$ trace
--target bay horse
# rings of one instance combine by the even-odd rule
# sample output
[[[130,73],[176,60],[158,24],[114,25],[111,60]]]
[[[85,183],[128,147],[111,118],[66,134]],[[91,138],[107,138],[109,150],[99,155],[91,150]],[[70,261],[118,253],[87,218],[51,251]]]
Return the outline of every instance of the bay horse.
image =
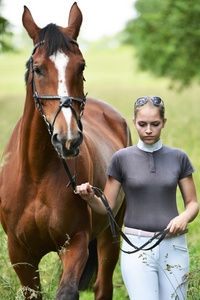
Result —
[[[34,47],[32,54],[27,63],[26,82],[26,96],[23,114],[17,123],[9,140],[3,155],[5,159],[0,175],[0,217],[3,228],[7,235],[9,256],[14,269],[17,274],[24,289],[24,299],[42,299],[40,279],[38,268],[41,258],[52,250],[57,252],[63,264],[63,273],[56,295],[56,299],[71,300],[79,299],[79,290],[84,289],[91,277],[95,263],[95,253],[96,253],[98,269],[94,286],[95,299],[112,299],[113,289],[112,278],[115,266],[119,257],[119,250],[113,241],[107,216],[101,216],[91,211],[90,207],[73,191],[76,187],[75,183],[89,182],[93,185],[103,189],[106,181],[106,169],[114,152],[130,145],[131,141],[129,128],[123,116],[115,109],[105,102],[84,96],[83,77],[85,62],[78,46],[77,40],[82,22],[82,13],[75,2],[69,13],[68,25],[66,28],[51,24],[42,29],[37,26],[29,10],[25,6],[22,19],[24,27],[33,41]],[[119,206],[115,212],[117,222],[122,227],[125,206],[124,193],[120,192]],[[68,178],[65,170],[66,166],[71,175],[70,182],[71,186],[66,188]]]

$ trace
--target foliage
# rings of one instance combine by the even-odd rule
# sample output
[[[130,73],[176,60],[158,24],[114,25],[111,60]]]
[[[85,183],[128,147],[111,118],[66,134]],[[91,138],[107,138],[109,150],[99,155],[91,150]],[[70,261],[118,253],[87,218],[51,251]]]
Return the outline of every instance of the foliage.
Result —
[[[135,47],[137,51],[137,55],[139,59],[139,67],[143,70],[149,70],[157,76],[165,76],[171,78],[172,81],[177,81],[183,86],[181,87],[190,85],[193,78],[200,78],[200,57],[199,53],[200,41],[200,24],[199,20],[200,16],[200,2],[195,0],[167,0],[163,1],[157,0],[137,0],[135,7],[138,13],[137,18],[130,20],[125,27],[126,41],[127,42]]]
[[[8,51],[13,49],[13,48],[10,42],[10,38],[12,35],[11,30],[11,26],[8,20],[1,16],[1,12],[0,14],[0,53],[3,52]],[[2,0],[0,0],[0,9],[2,5]]]

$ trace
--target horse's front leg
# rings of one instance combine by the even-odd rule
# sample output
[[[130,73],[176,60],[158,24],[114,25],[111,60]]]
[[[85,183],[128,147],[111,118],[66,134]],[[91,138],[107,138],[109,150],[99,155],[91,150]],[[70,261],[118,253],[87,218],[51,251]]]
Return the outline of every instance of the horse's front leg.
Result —
[[[56,300],[75,300],[79,299],[79,294],[78,289],[79,281],[87,261],[88,257],[88,252],[89,234],[85,231],[81,231],[73,236],[73,238],[69,240],[63,245],[59,251],[59,255],[63,264],[63,272],[60,285],[57,291],[56,296]]]
[[[14,269],[18,276],[23,287],[23,293],[25,297],[25,299],[40,300],[42,299],[41,290],[40,280],[39,275],[38,266],[40,259],[40,258],[33,257],[30,253],[26,248],[22,246],[17,242],[8,234],[8,247],[10,259]]]
[[[98,262],[98,270],[97,279],[95,283],[94,289],[95,293],[95,300],[111,300],[113,297],[113,273],[116,265],[119,258],[119,249],[115,243],[109,226],[97,239]],[[119,226],[122,227],[123,221],[124,211],[126,205],[124,201],[116,217],[116,220]],[[117,230],[117,240],[120,241],[120,236]]]
[[[119,250],[115,243],[114,243],[112,235],[109,227],[102,235],[98,237],[97,241],[98,259],[98,270],[97,279],[95,283],[94,289],[95,293],[95,300],[109,300],[113,299],[113,273],[116,265],[119,258]]]

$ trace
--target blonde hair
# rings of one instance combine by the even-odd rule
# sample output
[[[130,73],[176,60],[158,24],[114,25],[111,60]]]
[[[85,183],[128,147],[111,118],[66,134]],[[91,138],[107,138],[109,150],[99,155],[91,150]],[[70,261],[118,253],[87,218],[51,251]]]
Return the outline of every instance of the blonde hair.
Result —
[[[156,107],[159,109],[160,116],[164,121],[165,115],[165,109],[163,100],[159,97],[155,96],[144,96],[146,97],[141,97],[137,99],[134,105],[134,117],[136,120],[137,113],[141,108],[143,106],[147,104],[151,106]]]

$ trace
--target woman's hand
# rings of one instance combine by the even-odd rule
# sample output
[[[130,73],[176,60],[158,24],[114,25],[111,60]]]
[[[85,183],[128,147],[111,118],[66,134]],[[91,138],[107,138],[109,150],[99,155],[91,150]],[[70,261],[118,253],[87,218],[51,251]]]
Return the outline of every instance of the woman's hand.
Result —
[[[195,185],[193,179],[192,174],[188,176],[179,181],[179,186],[181,191],[185,206],[185,211],[178,216],[171,220],[167,227],[168,228],[170,228],[169,234],[171,235],[175,235],[183,233],[186,228],[188,223],[194,220],[195,218],[198,214],[199,210],[199,206],[196,193]]]
[[[75,194],[77,194],[81,196],[83,200],[85,200],[90,207],[97,213],[102,214],[100,215],[105,215],[107,214],[107,210],[104,205],[100,197],[97,196],[89,182],[77,186]],[[113,178],[109,176],[108,177],[105,187],[104,192],[104,193],[108,201],[109,206],[113,211],[113,208],[117,212],[120,206],[121,206],[121,201],[119,204],[118,201],[118,196],[120,189],[121,185],[118,181]],[[119,198],[119,202],[121,200],[120,196]]]
[[[93,200],[94,198],[94,189],[93,191],[92,187],[89,182],[82,184],[77,186],[76,189],[76,190],[75,194],[79,194],[83,200],[88,201]]]
[[[168,228],[170,228],[169,233],[169,235],[173,236],[176,235],[184,233],[185,229],[186,230],[188,222],[188,220],[187,213],[186,215],[184,211],[183,213],[171,220],[167,227]]]

